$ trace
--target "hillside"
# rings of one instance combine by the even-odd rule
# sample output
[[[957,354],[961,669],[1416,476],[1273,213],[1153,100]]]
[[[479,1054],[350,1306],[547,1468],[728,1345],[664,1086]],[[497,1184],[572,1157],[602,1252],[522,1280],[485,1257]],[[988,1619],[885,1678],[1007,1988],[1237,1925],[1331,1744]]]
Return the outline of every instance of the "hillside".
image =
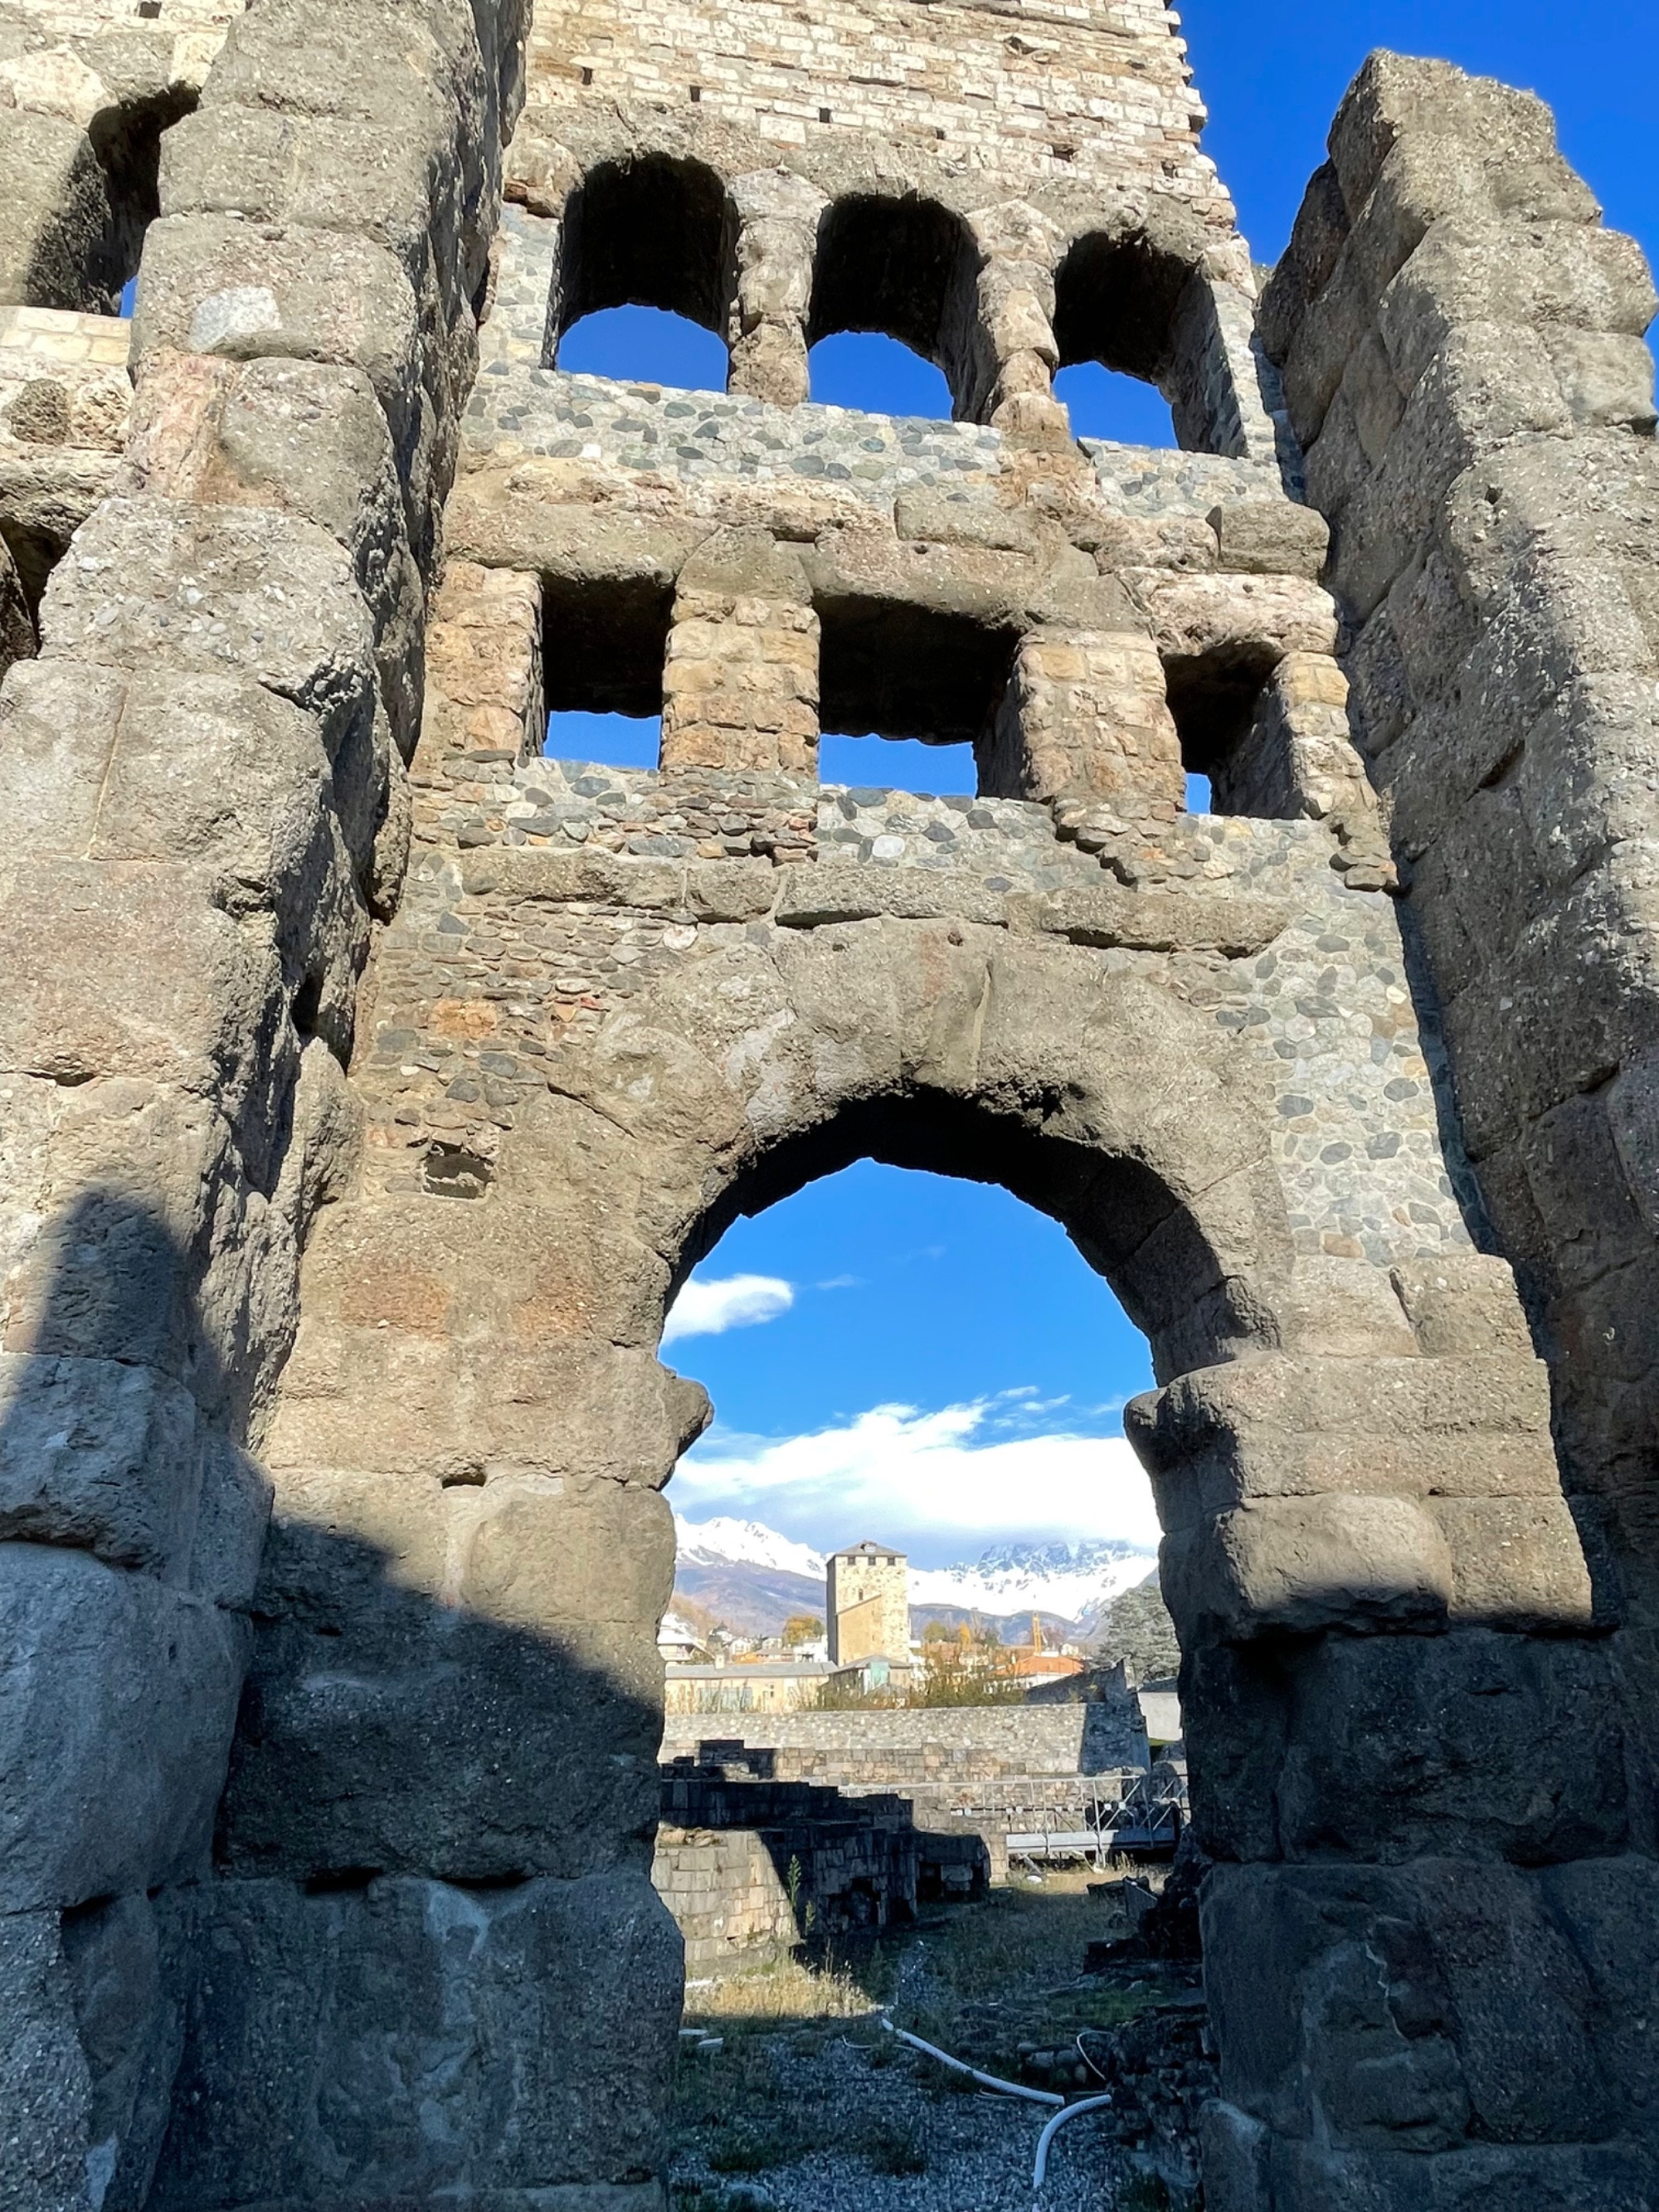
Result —
[[[1095,1636],[1111,1601],[1145,1579],[1152,1563],[1149,1556],[1119,1542],[1005,1546],[987,1550],[977,1561],[937,1569],[912,1569],[910,1581],[912,1632],[918,1636],[932,1620],[952,1628],[968,1622],[994,1626],[1007,1642],[1025,1640],[1033,1613],[1040,1618],[1046,1638],[1085,1641]],[[776,1636],[791,1614],[823,1614],[824,1555],[757,1522],[719,1517],[701,1524],[677,1519],[676,1606],[694,1607],[744,1634]]]

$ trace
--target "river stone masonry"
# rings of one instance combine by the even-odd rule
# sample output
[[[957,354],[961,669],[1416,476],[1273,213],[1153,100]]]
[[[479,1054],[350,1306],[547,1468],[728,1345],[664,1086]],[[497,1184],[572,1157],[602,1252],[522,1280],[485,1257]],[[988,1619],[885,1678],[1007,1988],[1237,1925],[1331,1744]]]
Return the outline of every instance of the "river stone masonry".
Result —
[[[0,258],[0,788],[29,835],[6,855],[0,1054],[0,2160],[21,2212],[659,2212],[682,1942],[653,1885],[673,1467],[710,1408],[657,1354],[671,1298],[730,1222],[861,1156],[996,1182],[1059,1219],[1150,1338],[1158,1384],[1125,1414],[1156,1490],[1182,1681],[1219,2089],[1200,2123],[1214,2212],[1653,2212],[1656,2191],[1652,1523],[1645,927],[1653,292],[1633,246],[1604,234],[1536,104],[1431,64],[1368,64],[1266,300],[1212,164],[1174,16],[1139,0],[1052,11],[839,0],[813,24],[708,0],[328,0],[113,21],[41,0],[1,44]],[[692,314],[727,344],[729,392],[685,396],[567,374],[559,343],[583,314],[632,300]],[[903,423],[806,402],[809,346],[848,326],[881,327],[939,362],[957,419]],[[971,799],[819,786],[823,731],[973,744]],[[1076,442],[1052,380],[1093,358],[1164,391],[1182,453]],[[562,708],[663,716],[657,771],[545,759],[546,714]],[[108,324],[136,266],[125,415]]]

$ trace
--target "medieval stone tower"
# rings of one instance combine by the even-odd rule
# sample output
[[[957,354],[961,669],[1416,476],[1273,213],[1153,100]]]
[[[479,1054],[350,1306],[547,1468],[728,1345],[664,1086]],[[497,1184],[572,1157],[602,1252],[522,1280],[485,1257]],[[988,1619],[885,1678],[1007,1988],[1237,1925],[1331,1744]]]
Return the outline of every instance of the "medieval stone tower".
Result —
[[[672,1530],[662,1486],[707,1405],[656,1358],[665,1303],[727,1222],[860,1155],[998,1181],[1060,1220],[1152,1339],[1160,1387],[1131,1410],[1164,1519],[1164,1587],[1181,1632],[1220,2097],[1202,2121],[1211,2212],[1650,2212],[1658,2201],[1659,1231],[1659,510],[1646,268],[1563,163],[1536,101],[1434,64],[1374,58],[1345,101],[1289,251],[1263,293],[1211,162],[1174,17],[1150,0],[0,0],[0,2197],[10,2212],[655,2212],[680,1953],[648,1880]],[[615,386],[559,370],[560,335],[590,309],[633,300],[693,315],[730,346],[726,395]],[[807,345],[849,325],[889,331],[940,364],[957,419],[900,422],[807,404]],[[823,728],[975,742],[975,803],[818,788]],[[1160,386],[1185,450],[1079,445],[1051,389],[1055,365],[1092,358]],[[660,772],[597,771],[540,757],[549,706],[663,711]],[[1211,775],[1215,812],[1183,811],[1183,767]]]
[[[908,1562],[903,1555],[867,1540],[831,1555],[827,1564],[826,1604],[829,1657],[838,1664],[854,1664],[874,1656],[908,1662],[910,1645]]]

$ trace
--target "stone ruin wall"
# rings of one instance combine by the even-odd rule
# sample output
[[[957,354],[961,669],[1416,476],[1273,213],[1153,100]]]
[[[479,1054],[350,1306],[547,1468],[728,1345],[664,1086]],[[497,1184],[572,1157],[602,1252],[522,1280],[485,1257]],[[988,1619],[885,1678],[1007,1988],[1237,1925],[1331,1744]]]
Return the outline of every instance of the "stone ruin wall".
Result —
[[[540,10],[528,44],[510,7],[258,0],[165,137],[132,331],[129,434],[78,431],[79,366],[0,425],[0,532],[42,498],[73,528],[0,695],[0,781],[30,841],[8,856],[1,1558],[12,1658],[0,1724],[4,2144],[29,2209],[488,2203],[491,2212],[653,2212],[681,1957],[649,1880],[672,1528],[660,1489],[707,1403],[654,1357],[672,1290],[730,1219],[861,1153],[996,1179],[1060,1218],[1151,1336],[1160,1387],[1130,1413],[1158,1492],[1184,1681],[1223,2096],[1206,2120],[1206,2190],[1219,2209],[1652,2203],[1653,1790],[1624,1715],[1651,1690],[1640,1542],[1646,1426],[1613,1353],[1578,1354],[1586,1316],[1636,1328],[1651,1235],[1633,1212],[1581,1267],[1584,1196],[1643,1188],[1641,850],[1631,799],[1652,414],[1632,385],[1651,296],[1628,248],[1601,234],[1534,106],[1429,66],[1372,64],[1262,312],[1164,10],[1079,11],[1060,40],[1036,10],[656,15]],[[948,371],[961,421],[917,427],[804,404],[805,346],[836,318],[876,206],[906,213],[889,303]],[[559,331],[641,275],[615,240],[663,210],[689,304],[732,346],[732,392],[680,397],[563,375]],[[1073,446],[1050,386],[1057,362],[1103,344],[1166,389],[1191,453]],[[970,805],[817,786],[818,729],[975,738],[981,796]],[[630,775],[540,758],[544,708],[663,702],[662,770]],[[83,315],[107,297],[31,292],[49,208],[4,280],[24,313]],[[1562,1497],[1547,1376],[1470,1170],[1510,1253],[1525,1264],[1575,1505]],[[1212,775],[1216,815],[1183,812],[1182,755]],[[1483,652],[1536,713],[1517,755],[1508,712]]]

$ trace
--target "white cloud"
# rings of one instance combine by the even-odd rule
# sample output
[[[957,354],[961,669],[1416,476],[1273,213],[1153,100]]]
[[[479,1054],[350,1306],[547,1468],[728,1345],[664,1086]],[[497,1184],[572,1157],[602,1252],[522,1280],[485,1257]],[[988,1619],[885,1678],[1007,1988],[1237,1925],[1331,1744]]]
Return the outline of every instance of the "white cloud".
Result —
[[[758,1519],[791,1535],[829,1546],[869,1538],[904,1545],[921,1564],[956,1560],[967,1549],[1006,1541],[1068,1541],[1111,1538],[1152,1549],[1159,1536],[1149,1484],[1125,1438],[1060,1432],[1009,1434],[996,1398],[926,1412],[897,1404],[873,1407],[839,1426],[781,1440],[713,1434],[683,1462],[673,1480],[674,1505],[688,1516],[721,1514]]]
[[[684,1284],[665,1320],[662,1340],[665,1345],[688,1337],[720,1334],[732,1329],[771,1322],[790,1310],[794,1301],[793,1285],[781,1279],[754,1274],[739,1274],[730,1278],[712,1279],[690,1279]]]

